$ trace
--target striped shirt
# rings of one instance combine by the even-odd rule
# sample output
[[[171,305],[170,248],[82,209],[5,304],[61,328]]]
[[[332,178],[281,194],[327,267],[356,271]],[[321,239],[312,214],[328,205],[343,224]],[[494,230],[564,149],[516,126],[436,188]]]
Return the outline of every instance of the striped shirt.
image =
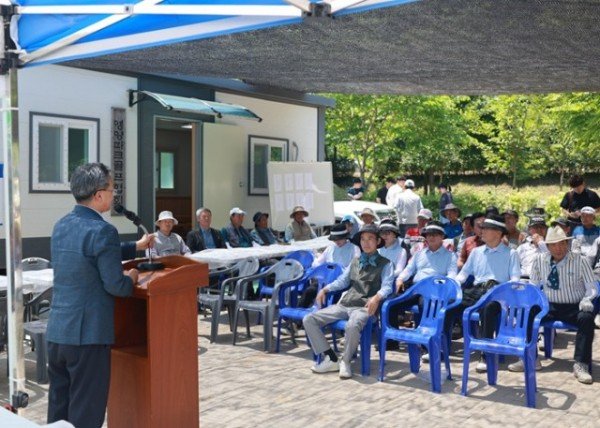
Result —
[[[548,286],[548,279],[551,269],[551,255],[548,253],[538,255],[533,262],[531,274],[531,281],[535,284],[540,284],[544,292],[548,298],[549,302],[563,304],[574,304],[578,303],[585,297],[594,298],[597,293],[596,282],[590,266],[586,259],[579,254],[569,252],[563,259],[556,264],[559,278],[559,286],[557,290],[553,289]]]

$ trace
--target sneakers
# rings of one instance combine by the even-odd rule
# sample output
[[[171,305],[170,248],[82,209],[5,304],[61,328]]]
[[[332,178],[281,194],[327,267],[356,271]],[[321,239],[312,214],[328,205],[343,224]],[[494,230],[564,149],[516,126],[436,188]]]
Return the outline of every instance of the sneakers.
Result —
[[[351,365],[340,359],[339,364],[339,377],[342,379],[349,379],[353,376],[352,375]]]
[[[524,372],[524,364],[523,360],[520,359],[520,360],[514,363],[508,365],[508,370],[512,372]],[[539,372],[542,368],[541,361],[538,359],[536,359],[535,370]]]
[[[339,360],[335,362],[331,361],[330,356],[325,356],[320,363],[313,365],[310,369],[315,373],[322,373],[335,372],[340,370]]]
[[[483,356],[477,364],[475,370],[479,373],[483,373],[487,372],[487,364],[485,358]]]
[[[421,356],[421,362],[424,363],[429,363],[429,355],[430,354],[426,353]]]
[[[591,374],[589,373],[587,365],[583,363],[579,362],[575,362],[573,369],[574,375],[576,379],[580,382],[584,384],[592,384],[593,380]]]
[[[600,313],[596,315],[594,321],[596,328],[599,328],[600,330]]]

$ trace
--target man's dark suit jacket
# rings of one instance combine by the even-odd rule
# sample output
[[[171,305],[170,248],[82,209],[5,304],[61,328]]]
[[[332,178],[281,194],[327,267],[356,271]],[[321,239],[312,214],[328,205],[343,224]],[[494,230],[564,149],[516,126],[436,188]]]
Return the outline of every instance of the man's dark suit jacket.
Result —
[[[206,249],[204,239],[200,230],[192,230],[187,234],[186,239],[186,244],[190,249],[192,253],[198,252]],[[216,229],[210,228],[210,232],[212,236],[214,242],[217,248],[226,248],[221,235]]]

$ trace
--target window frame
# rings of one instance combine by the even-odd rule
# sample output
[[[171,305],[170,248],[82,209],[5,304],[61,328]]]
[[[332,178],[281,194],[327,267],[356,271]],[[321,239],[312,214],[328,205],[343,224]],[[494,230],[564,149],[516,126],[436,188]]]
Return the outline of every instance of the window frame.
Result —
[[[269,148],[269,160],[271,156],[271,148],[276,147],[281,148],[283,151],[282,161],[285,162],[289,161],[289,139],[254,135],[248,135],[248,196],[265,196],[269,195],[269,190],[267,186],[266,188],[260,187],[256,187],[254,183],[254,168],[255,152],[254,147],[258,145],[267,145]],[[267,175],[266,165],[265,167],[265,175]]]
[[[31,111],[29,117],[30,150],[29,157],[29,193],[70,193],[70,186],[68,174],[68,139],[69,129],[84,129],[88,130],[88,151],[89,157],[88,162],[98,162],[100,155],[100,119],[90,117],[66,115]],[[39,181],[39,125],[58,126],[62,128],[63,134],[61,143],[63,153],[66,154],[62,162],[64,168],[61,182],[55,183],[45,183]]]

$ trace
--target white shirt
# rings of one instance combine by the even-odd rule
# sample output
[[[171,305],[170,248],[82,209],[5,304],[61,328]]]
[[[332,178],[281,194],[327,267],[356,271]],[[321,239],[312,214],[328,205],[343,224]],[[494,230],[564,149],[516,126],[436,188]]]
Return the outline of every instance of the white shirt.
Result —
[[[420,210],[423,209],[423,205],[420,196],[413,192],[412,189],[406,189],[398,197],[395,207],[397,211],[399,224],[417,224],[418,222],[417,218]]]
[[[398,196],[404,191],[402,187],[397,184],[391,185],[386,196],[386,204],[389,206],[395,207],[397,200]]]

